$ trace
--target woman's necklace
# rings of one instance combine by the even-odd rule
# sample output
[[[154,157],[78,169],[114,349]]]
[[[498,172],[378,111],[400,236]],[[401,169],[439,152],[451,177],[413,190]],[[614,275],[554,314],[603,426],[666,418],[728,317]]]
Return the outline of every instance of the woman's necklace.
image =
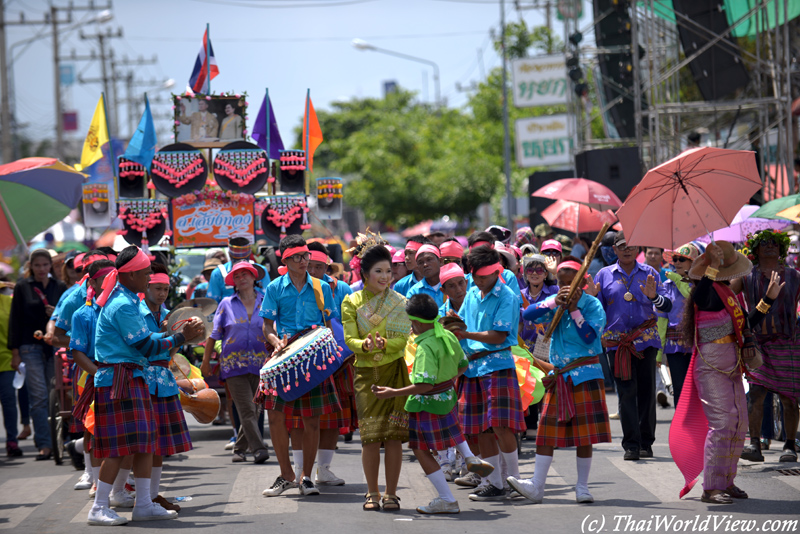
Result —
[[[538,291],[534,294],[534,290],[535,286],[531,285],[529,286],[529,290],[531,297],[531,301],[535,301],[541,293],[543,289],[544,284],[543,283],[538,287]]]
[[[388,295],[387,291],[384,290],[380,301],[374,310],[371,310],[371,313],[368,319],[369,323],[374,327],[381,323],[383,319],[379,314],[386,300]]]

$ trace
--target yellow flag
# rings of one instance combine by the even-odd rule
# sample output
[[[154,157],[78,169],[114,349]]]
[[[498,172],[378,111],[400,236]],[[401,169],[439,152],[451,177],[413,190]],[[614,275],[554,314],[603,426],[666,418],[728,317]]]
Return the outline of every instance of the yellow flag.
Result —
[[[81,167],[84,169],[103,157],[102,150],[102,146],[109,141],[108,134],[108,130],[106,121],[103,97],[101,96],[96,108],[83,147],[81,159]]]

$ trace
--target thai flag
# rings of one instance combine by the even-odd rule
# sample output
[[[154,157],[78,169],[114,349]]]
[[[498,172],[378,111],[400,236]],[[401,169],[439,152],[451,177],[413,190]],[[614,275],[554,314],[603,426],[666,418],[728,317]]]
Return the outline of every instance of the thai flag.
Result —
[[[212,80],[219,74],[219,71],[211,42],[208,38],[208,29],[203,35],[203,44],[198,54],[189,83],[194,92],[201,92],[205,91],[207,82],[206,77],[208,73],[209,67],[207,63],[206,50],[208,49],[210,60],[210,76]]]

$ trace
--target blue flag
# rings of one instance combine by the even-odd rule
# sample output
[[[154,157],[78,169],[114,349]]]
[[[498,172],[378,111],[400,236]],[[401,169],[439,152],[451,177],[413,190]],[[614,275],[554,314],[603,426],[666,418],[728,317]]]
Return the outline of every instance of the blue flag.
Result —
[[[150,108],[149,101],[145,94],[145,109],[136,130],[132,136],[123,157],[136,162],[144,166],[149,172],[151,167],[152,161],[156,151],[157,139],[153,120]]]
[[[252,132],[252,137],[258,146],[267,151],[270,159],[279,159],[281,150],[285,149],[280,135],[271,102],[265,94],[265,96],[255,120]],[[268,137],[266,127],[266,109],[268,103],[269,105],[269,125],[270,131]],[[266,145],[269,138],[269,147]]]

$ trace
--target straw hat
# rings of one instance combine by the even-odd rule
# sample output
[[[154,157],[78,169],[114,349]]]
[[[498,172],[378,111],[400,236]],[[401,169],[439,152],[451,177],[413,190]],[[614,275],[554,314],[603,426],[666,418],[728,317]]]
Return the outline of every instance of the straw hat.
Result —
[[[723,258],[716,277],[716,281],[724,281],[736,279],[745,276],[751,271],[753,266],[750,260],[741,253],[737,251],[731,243],[726,241],[717,241],[716,244],[723,250]],[[705,264],[706,254],[704,254],[695,259],[689,272],[690,279],[698,280],[702,278],[706,270],[707,265]]]
[[[665,250],[662,255],[664,261],[671,264],[672,262],[673,256],[681,256],[693,262],[700,254],[699,249],[692,243],[687,243],[673,251]]]

